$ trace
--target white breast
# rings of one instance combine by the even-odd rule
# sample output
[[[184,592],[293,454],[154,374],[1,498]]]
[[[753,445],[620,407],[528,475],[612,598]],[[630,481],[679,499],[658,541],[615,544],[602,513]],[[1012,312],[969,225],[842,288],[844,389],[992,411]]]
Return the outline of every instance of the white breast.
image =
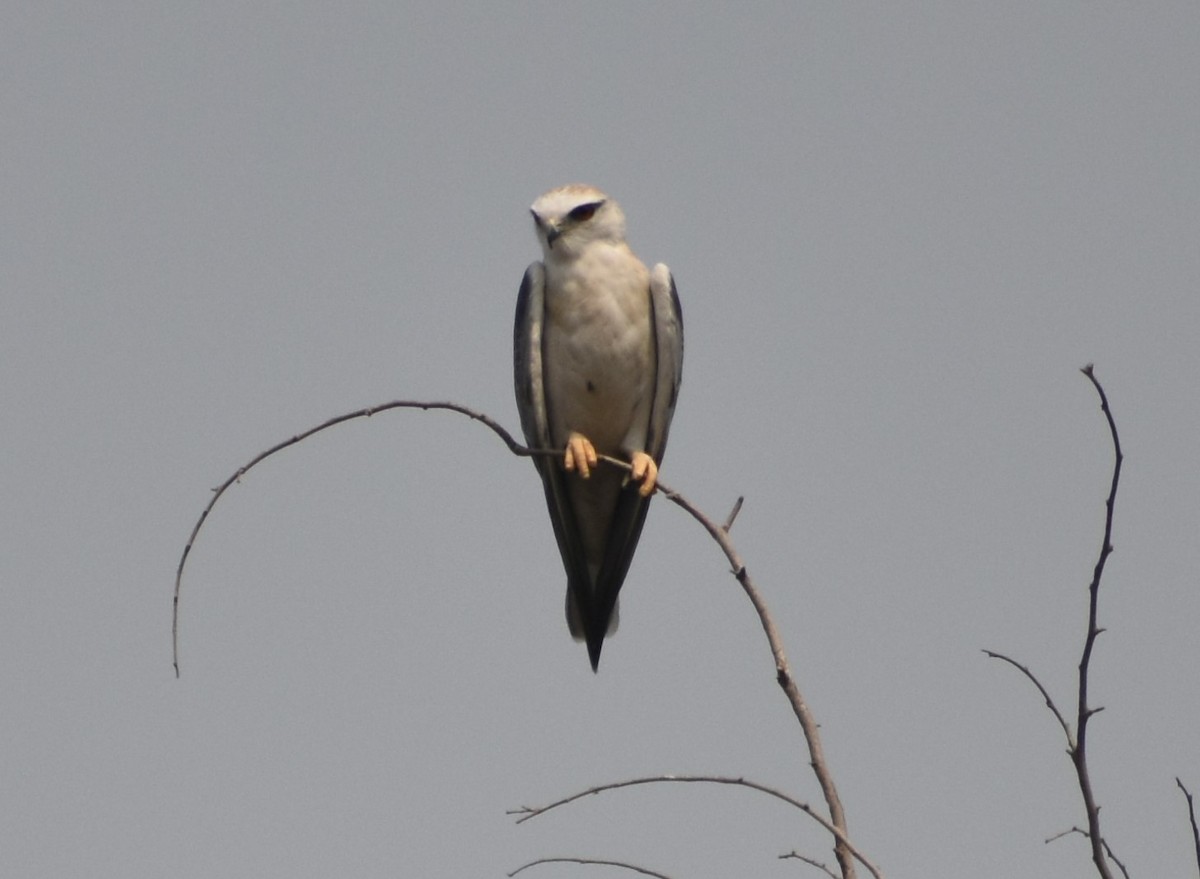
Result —
[[[546,320],[544,330],[546,389],[552,439],[556,445],[565,444],[567,433],[574,430],[587,436],[601,453],[619,454],[631,434],[644,434],[648,422],[654,372],[647,269],[625,246],[596,245],[570,262],[546,265]]]

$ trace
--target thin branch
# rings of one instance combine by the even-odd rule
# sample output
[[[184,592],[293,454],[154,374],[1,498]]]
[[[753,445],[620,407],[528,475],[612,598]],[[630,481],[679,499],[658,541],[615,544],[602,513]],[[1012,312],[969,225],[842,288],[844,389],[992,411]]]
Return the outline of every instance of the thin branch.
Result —
[[[1087,838],[1087,832],[1076,826],[1070,828],[1053,835],[1044,840],[1044,844],[1049,844],[1074,833],[1077,833]]]
[[[844,832],[807,803],[798,800],[775,788],[739,777],[720,776],[660,775],[633,779],[597,785],[542,806],[534,807],[525,806],[510,810],[507,814],[518,816],[516,823],[520,824],[560,807],[603,792],[644,785],[664,783],[705,783],[743,787],[760,792],[777,799],[803,812],[818,823],[833,836],[838,843],[845,846],[849,855],[856,859],[877,879],[882,877],[880,870],[855,847]]]
[[[1074,749],[1075,745],[1074,738],[1069,726],[1050,695],[1046,689],[1028,667],[1003,654],[985,649],[981,651],[989,657],[1007,662],[1022,672],[1040,692],[1044,699],[1046,704],[1058,721],[1063,730],[1067,740],[1069,750]]]
[[[1105,860],[1103,836],[1100,829],[1099,810],[1092,788],[1086,757],[1088,721],[1096,711],[1088,707],[1088,675],[1094,643],[1101,630],[1097,622],[1099,589],[1106,561],[1113,550],[1111,540],[1116,497],[1123,458],[1116,426],[1104,390],[1094,375],[1092,364],[1088,365],[1081,370],[1097,390],[1110,431],[1114,453],[1114,460],[1110,491],[1106,503],[1106,515],[1102,544],[1089,588],[1089,605],[1088,628],[1079,668],[1078,708],[1076,728],[1076,745],[1071,752],[1087,814],[1089,838],[1091,842],[1093,860],[1102,879],[1112,879]]]
[[[175,578],[172,625],[173,662],[176,678],[180,676],[179,655],[179,604],[183,573],[189,555],[201,529],[212,509],[227,489],[257,465],[274,454],[300,442],[317,433],[342,423],[393,409],[447,410],[457,412],[483,424],[499,436],[513,454],[525,457],[548,453],[541,450],[530,450],[516,441],[511,434],[488,415],[453,402],[427,402],[399,400],[358,410],[335,417],[275,445],[260,453],[236,471],[217,488],[195,524],[182,553]]]
[[[1198,871],[1200,871],[1200,828],[1198,828],[1196,814],[1192,795],[1177,776],[1176,782],[1186,799],[1195,848],[1197,865]]]
[[[778,856],[780,860],[789,859],[796,859],[816,868],[834,879],[838,879],[837,875],[825,864],[815,859],[794,851]]]
[[[1101,843],[1108,858],[1117,865],[1125,879],[1130,879],[1129,874],[1123,862],[1116,857],[1106,839],[1102,839]]]
[[[569,857],[549,857],[532,861],[507,874],[510,878],[531,867],[543,864],[558,863],[570,863],[588,865],[598,865],[616,867],[659,879],[671,879],[663,874],[640,867],[629,863],[607,860],[592,859]]]
[[[808,746],[811,765],[831,814],[826,826],[835,837],[835,852],[843,879],[856,879],[854,860],[856,856],[875,876],[880,875],[849,843],[845,813],[825,757],[817,723],[797,687],[783,649],[782,640],[766,605],[729,537],[728,528],[719,526],[678,492],[659,481],[656,490],[687,512],[706,529],[721,548],[732,567],[732,572],[756,610],[770,647],[776,670],[776,678],[800,724]],[[174,671],[179,676],[178,643],[179,601],[184,567],[201,528],[217,501],[229,487],[255,466],[272,455],[321,431],[341,423],[392,409],[404,408],[425,410],[438,409],[457,412],[482,423],[499,436],[513,454],[520,456],[551,455],[561,453],[556,450],[530,449],[517,442],[512,435],[487,415],[457,403],[399,400],[337,416],[275,445],[256,456],[219,486],[197,520],[181,556],[175,580],[172,627]],[[628,462],[601,455],[600,460],[629,471]],[[730,526],[740,506],[740,499],[726,523]]]
[[[535,807],[523,806],[509,810],[505,814],[517,816],[516,824],[521,824],[557,808],[600,793],[631,787],[662,783],[705,783],[738,786],[762,792],[798,809],[814,819],[830,832],[835,833],[827,819],[803,802],[797,800],[777,789],[739,777],[677,775],[665,775],[641,777],[618,782],[603,783],[575,793],[542,806]]]
[[[794,680],[783,647],[782,640],[766,605],[753,583],[746,567],[731,540],[729,534],[678,493],[660,484],[659,489],[667,498],[685,510],[705,528],[721,548],[732,567],[732,572],[757,612],[776,666],[776,678],[796,716],[808,745],[811,767],[817,779],[830,813],[831,825],[837,829],[835,851],[843,879],[855,879],[856,875],[852,850],[848,843],[848,833],[845,813],[825,757],[818,726]]]
[[[1038,689],[1066,735],[1069,755],[1075,770],[1086,813],[1088,826],[1086,831],[1075,827],[1065,833],[1080,832],[1089,840],[1094,864],[1101,879],[1113,879],[1107,861],[1111,860],[1127,875],[1123,864],[1115,857],[1101,833],[1099,816],[1100,808],[1095,799],[1087,763],[1086,736],[1090,718],[1104,709],[1090,707],[1088,703],[1088,680],[1091,657],[1096,638],[1104,630],[1098,624],[1098,601],[1100,584],[1106,562],[1113,549],[1111,541],[1115,502],[1123,458],[1116,426],[1104,390],[1094,375],[1093,366],[1089,364],[1081,370],[1097,391],[1110,431],[1114,452],[1114,461],[1110,490],[1106,502],[1106,514],[1102,545],[1089,588],[1088,626],[1078,672],[1078,694],[1075,733],[1073,737],[1070,727],[1045,688],[1027,667],[1004,655],[987,650],[982,651],[988,656],[1008,662],[1022,672]],[[1061,833],[1046,842],[1065,835]]]
[[[1078,834],[1090,840],[1090,835],[1087,831],[1077,826],[1073,826],[1067,830],[1063,831],[1048,838],[1044,842],[1049,844],[1072,834]],[[1130,879],[1129,874],[1124,864],[1114,853],[1106,840],[1101,840],[1106,856],[1116,864],[1125,878]]]

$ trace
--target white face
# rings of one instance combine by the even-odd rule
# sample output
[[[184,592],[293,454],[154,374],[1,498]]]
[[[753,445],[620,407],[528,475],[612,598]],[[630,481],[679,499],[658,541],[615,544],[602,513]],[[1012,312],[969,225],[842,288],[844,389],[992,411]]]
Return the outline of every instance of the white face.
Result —
[[[577,253],[590,243],[600,241],[623,243],[625,233],[625,218],[618,204],[596,188],[586,185],[574,184],[553,189],[539,197],[531,207],[536,232],[547,259],[568,257]]]

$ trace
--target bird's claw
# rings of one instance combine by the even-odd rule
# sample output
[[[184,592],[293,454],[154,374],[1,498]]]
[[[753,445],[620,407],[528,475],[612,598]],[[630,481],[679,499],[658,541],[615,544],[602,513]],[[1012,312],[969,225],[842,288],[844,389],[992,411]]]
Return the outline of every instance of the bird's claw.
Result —
[[[589,479],[591,470],[598,465],[598,455],[594,446],[588,438],[573,431],[568,437],[563,458],[564,469],[569,472],[578,472],[581,478]],[[631,454],[630,473],[629,479],[640,484],[639,493],[642,497],[649,497],[656,489],[658,468],[652,457],[643,451],[638,451]]]
[[[571,432],[568,437],[564,457],[564,469],[569,472],[578,471],[579,475],[585,479],[589,478],[591,468],[597,466],[598,458],[594,445],[582,434]]]
[[[656,463],[647,453],[641,451],[632,453],[631,460],[631,469],[630,474],[633,481],[641,483],[639,494],[643,497],[649,497],[654,491],[656,487],[658,469]]]

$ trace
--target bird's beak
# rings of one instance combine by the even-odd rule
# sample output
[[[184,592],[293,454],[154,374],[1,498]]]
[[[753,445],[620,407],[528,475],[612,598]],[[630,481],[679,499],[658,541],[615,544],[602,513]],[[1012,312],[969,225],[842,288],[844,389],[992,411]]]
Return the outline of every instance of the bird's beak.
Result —
[[[552,247],[554,243],[562,234],[561,229],[556,222],[547,222],[539,215],[535,211],[530,211],[536,226],[545,236],[548,247]]]

